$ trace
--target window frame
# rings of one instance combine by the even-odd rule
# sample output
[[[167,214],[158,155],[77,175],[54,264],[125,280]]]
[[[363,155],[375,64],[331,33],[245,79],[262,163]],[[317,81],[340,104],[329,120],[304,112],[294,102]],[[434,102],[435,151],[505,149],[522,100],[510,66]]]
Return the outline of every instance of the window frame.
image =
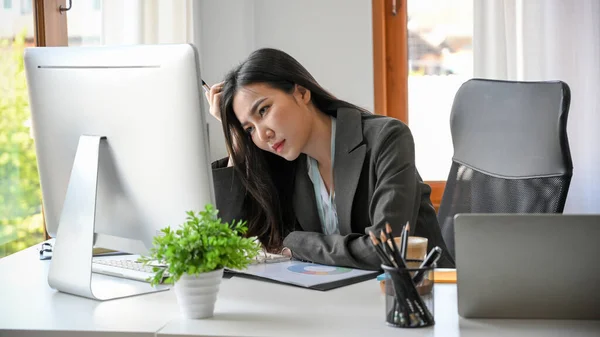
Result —
[[[408,39],[407,16],[407,0],[372,0],[373,49],[374,93],[374,113],[396,118],[409,125],[408,114]],[[425,181],[432,188],[431,199],[436,212],[439,208],[445,187],[447,181]]]
[[[68,46],[67,18],[67,14],[59,10],[60,6],[66,7],[66,0],[33,0],[34,22],[35,31],[34,34],[35,44],[37,47],[52,46]]]

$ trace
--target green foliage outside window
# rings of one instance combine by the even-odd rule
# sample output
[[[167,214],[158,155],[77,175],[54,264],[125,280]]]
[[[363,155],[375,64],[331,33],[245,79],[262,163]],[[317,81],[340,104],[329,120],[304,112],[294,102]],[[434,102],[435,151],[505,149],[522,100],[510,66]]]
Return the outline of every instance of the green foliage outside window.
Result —
[[[8,255],[42,241],[44,237],[43,220],[41,214],[41,194],[34,143],[31,135],[29,102],[23,58],[23,54],[25,46],[24,34],[20,34],[14,41],[0,40],[0,257]]]

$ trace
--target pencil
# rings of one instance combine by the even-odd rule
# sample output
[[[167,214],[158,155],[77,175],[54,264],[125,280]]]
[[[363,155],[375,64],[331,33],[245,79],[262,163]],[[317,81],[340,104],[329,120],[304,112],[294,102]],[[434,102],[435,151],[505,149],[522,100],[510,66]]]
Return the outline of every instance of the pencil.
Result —
[[[387,257],[382,249],[379,244],[379,242],[373,232],[369,231],[369,235],[372,243],[374,247],[376,252],[383,264],[389,266],[393,266],[391,262]]]
[[[382,230],[380,233],[380,239],[382,243],[383,250],[387,256],[388,256],[394,267],[399,268],[400,268],[400,266],[404,267],[404,266],[403,262],[397,261],[395,255],[387,242],[388,240],[384,232]]]
[[[396,259],[398,260],[402,259],[404,264],[406,264],[404,258],[401,253],[394,239],[394,238],[391,226],[387,222],[386,225],[386,232],[388,235],[388,243],[390,247],[395,254]]]

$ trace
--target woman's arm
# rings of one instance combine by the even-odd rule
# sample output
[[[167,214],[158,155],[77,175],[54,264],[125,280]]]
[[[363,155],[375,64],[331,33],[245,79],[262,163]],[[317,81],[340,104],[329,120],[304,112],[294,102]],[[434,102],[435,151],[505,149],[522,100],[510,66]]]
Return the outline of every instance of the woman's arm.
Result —
[[[232,220],[240,220],[244,219],[244,213],[243,209],[245,194],[245,190],[233,167],[228,165],[230,158],[223,158],[212,163],[212,171],[215,194],[216,207],[219,211],[218,216],[225,222],[231,223]]]
[[[372,146],[371,175],[375,174],[375,179],[371,179],[373,184],[373,194],[368,206],[363,207],[365,212],[369,212],[371,226],[364,228],[364,233],[354,233],[347,235],[325,235],[321,233],[296,231],[289,234],[284,241],[284,246],[290,248],[294,257],[319,263],[331,265],[345,266],[364,269],[379,269],[381,263],[376,254],[368,237],[368,232],[372,231],[377,234],[385,227],[386,221],[392,225],[394,233],[400,233],[401,226],[409,220],[413,229],[416,224],[420,200],[420,192],[415,166],[413,138],[407,126],[396,120],[390,120],[380,131]]]

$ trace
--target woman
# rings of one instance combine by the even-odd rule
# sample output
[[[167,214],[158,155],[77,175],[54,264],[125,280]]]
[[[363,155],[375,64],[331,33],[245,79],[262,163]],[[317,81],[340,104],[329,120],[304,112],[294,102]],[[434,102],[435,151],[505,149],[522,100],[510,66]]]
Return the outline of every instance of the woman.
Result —
[[[252,53],[244,62],[227,74],[223,82],[215,85],[206,93],[212,115],[221,120],[230,157],[213,163],[213,173],[217,203],[222,220],[243,219],[248,221],[248,235],[257,237],[269,251],[289,254],[298,259],[324,264],[377,270],[381,263],[368,237],[369,230],[378,233],[389,223],[397,237],[406,221],[410,222],[411,234],[429,238],[429,249],[438,245],[445,252],[437,265],[441,267],[451,267],[455,264],[446,249],[429,196],[432,189],[423,183],[415,167],[413,138],[408,127],[399,120],[371,114],[352,104],[338,99],[321,87],[303,66],[284,52],[273,49],[261,49]]]

